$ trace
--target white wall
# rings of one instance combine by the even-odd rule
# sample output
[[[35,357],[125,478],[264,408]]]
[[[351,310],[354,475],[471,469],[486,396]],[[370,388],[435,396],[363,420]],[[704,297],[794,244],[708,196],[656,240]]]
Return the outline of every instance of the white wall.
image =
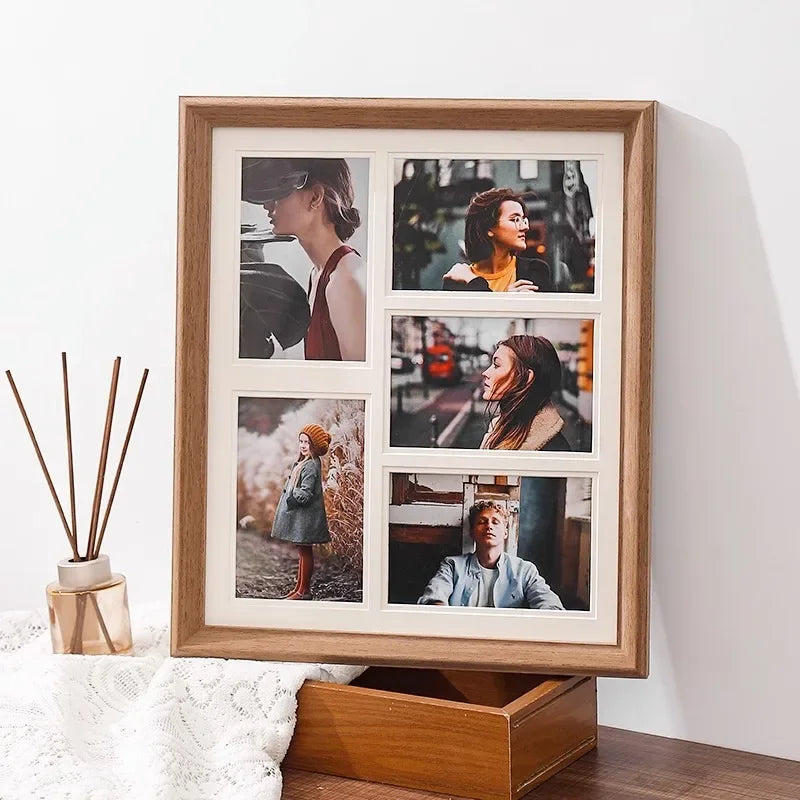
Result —
[[[796,379],[800,352],[798,230],[797,3],[673,0],[653,4],[630,1],[538,3],[491,6],[485,2],[290,2],[58,3],[6,3],[1,13],[0,224],[0,367],[13,369],[55,473],[63,476],[59,351],[70,352],[83,519],[93,481],[112,358],[124,356],[120,403],[128,408],[142,366],[153,371],[108,536],[115,566],[128,574],[132,602],[169,598],[177,127],[178,94],[632,98],[660,100],[658,181],[653,512],[652,672],[649,681],[600,681],[602,723],[800,759],[796,720],[800,716],[797,564],[800,556],[796,502],[800,417]],[[65,541],[8,389],[0,389],[0,521],[5,549],[0,568],[0,608],[40,605]]]

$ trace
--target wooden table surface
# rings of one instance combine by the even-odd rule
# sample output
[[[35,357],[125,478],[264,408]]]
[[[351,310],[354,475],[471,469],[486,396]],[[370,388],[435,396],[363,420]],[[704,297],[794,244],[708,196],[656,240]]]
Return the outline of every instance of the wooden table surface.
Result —
[[[528,794],[524,800],[691,800],[798,800],[800,796],[800,763],[692,743],[600,727],[599,748],[588,754]],[[283,800],[461,800],[450,796],[334,777],[315,773],[285,770]]]

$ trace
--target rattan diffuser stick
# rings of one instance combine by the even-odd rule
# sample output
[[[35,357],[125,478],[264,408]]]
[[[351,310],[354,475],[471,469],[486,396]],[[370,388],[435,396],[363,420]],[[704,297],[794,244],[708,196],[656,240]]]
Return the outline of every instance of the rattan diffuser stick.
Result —
[[[75,558],[80,558],[77,549],[77,522],[74,481],[74,471],[70,406],[67,361],[67,356],[65,352],[62,352],[62,369],[66,427],[68,462],[69,484],[70,499],[71,527],[72,534],[71,541]]]
[[[72,557],[58,561],[58,581],[48,585],[46,590],[53,652],[59,653],[84,654],[114,654],[131,652],[132,642],[125,576],[112,573],[108,554],[99,554],[149,370],[144,371],[101,525],[99,523],[121,362],[118,356],[114,362],[98,468],[84,556],[80,552],[78,541],[70,398],[66,352],[62,353],[62,373],[66,430],[71,529],[66,518],[23,403],[9,369],[6,374],[58,512],[72,551]]]
[[[98,539],[93,551],[88,554],[90,558],[95,558],[99,555],[112,505],[115,496],[123,465],[135,422],[148,375],[150,371],[145,368],[140,384],[129,425],[120,456],[119,462],[110,493]]]
[[[80,562],[97,559],[99,554],[122,469],[141,401],[149,370],[144,370],[135,402],[112,486],[101,525],[99,525],[103,490],[121,361],[119,356],[114,362],[101,450],[96,481],[85,555],[80,555],[75,506],[74,472],[71,417],[66,353],[62,353],[62,371],[65,411],[71,519],[72,528],[67,520],[63,507],[59,499],[24,405],[10,370],[6,370],[7,377],[59,515],[73,554],[73,561]]]
[[[86,556],[87,560],[93,558],[98,524],[105,472],[115,405],[117,387],[121,362],[121,357],[116,357],[114,364],[108,402],[107,411],[96,484]]]
[[[77,536],[73,537],[57,494],[34,433],[26,411],[10,370],[6,370],[6,375],[17,403],[35,450],[38,459],[57,509],[76,561],[81,559],[77,547]]]

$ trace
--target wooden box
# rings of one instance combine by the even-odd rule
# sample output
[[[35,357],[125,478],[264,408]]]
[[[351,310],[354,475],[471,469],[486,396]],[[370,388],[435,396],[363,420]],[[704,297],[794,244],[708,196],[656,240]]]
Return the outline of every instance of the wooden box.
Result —
[[[516,800],[597,745],[596,679],[588,677],[561,677],[507,673],[400,668],[372,667],[349,686],[308,681],[298,694],[297,726],[284,765],[293,768],[438,792],[480,800]]]

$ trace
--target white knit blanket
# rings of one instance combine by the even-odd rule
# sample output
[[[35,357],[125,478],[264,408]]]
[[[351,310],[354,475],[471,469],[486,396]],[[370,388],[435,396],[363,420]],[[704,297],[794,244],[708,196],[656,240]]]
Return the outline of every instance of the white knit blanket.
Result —
[[[67,798],[90,800],[185,798],[189,800],[240,798],[280,799],[282,783],[280,767],[295,726],[296,694],[306,678],[345,683],[357,677],[362,667],[168,657],[167,610],[149,606],[131,610],[135,654],[131,656],[52,655],[46,617],[36,612],[0,612],[0,799]]]

